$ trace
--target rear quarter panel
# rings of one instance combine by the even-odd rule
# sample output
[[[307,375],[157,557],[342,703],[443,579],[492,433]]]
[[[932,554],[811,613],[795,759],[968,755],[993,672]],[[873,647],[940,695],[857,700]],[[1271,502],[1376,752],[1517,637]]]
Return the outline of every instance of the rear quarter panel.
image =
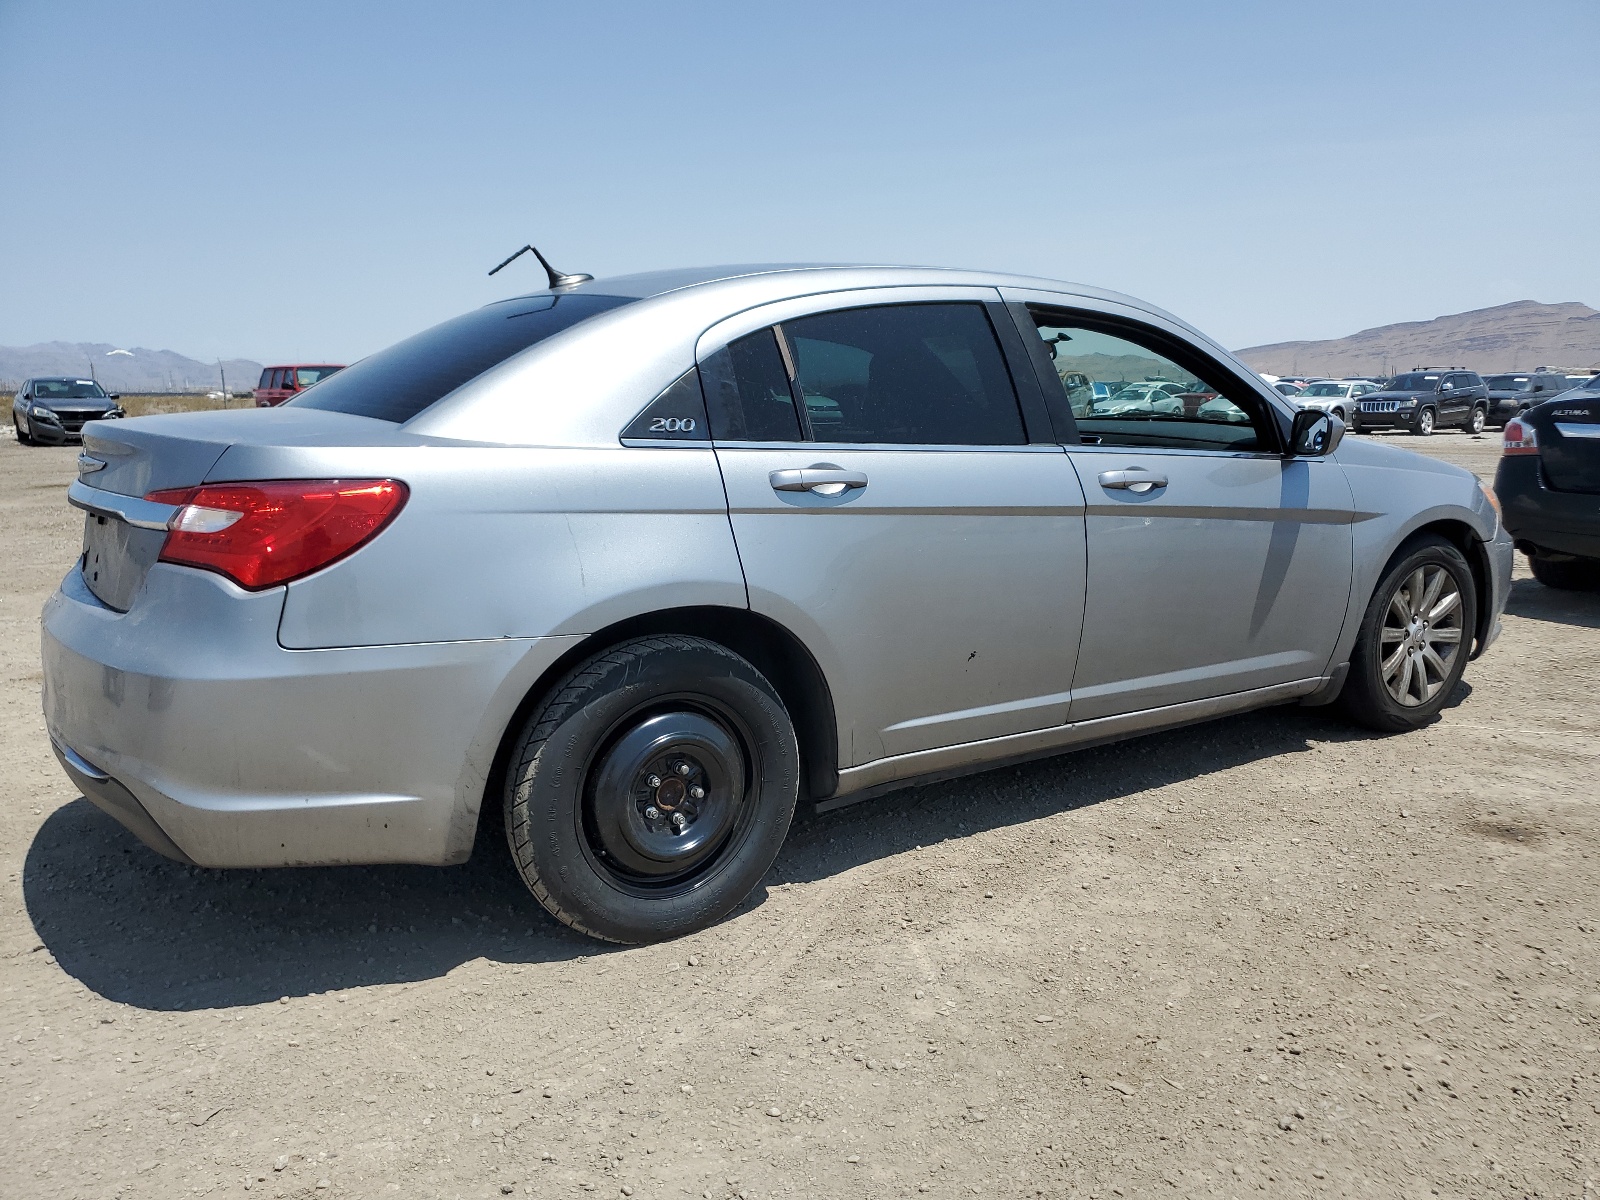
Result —
[[[409,501],[392,525],[350,557],[288,586],[279,636],[282,646],[298,649],[583,634],[639,613],[681,606],[746,607],[746,594],[715,457],[709,448],[551,448],[437,444],[417,447],[233,447],[214,466],[209,479],[293,477],[398,478],[410,488]]]

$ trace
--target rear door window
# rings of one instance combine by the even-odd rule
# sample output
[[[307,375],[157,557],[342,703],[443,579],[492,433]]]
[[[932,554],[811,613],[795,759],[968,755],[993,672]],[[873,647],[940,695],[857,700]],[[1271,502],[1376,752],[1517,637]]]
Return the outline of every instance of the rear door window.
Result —
[[[496,303],[433,327],[339,371],[288,402],[294,406],[340,412],[403,423],[459,387],[521,351],[588,318],[630,302],[629,298],[577,293],[538,295]]]
[[[701,367],[705,403],[713,438],[720,441],[795,442],[803,438],[783,357],[774,328],[767,328],[739,339],[708,357]]]
[[[800,318],[781,326],[792,348],[796,379],[813,440],[828,443],[975,445],[1017,445],[1027,441],[1016,393],[996,336],[983,305],[971,303],[931,303],[850,309]]]

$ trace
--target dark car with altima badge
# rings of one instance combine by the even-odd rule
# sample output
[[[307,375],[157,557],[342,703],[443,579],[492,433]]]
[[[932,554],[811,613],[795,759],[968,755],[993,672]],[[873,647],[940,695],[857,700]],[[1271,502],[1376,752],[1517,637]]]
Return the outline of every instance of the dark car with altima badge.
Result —
[[[125,415],[117,394],[105,392],[98,382],[67,377],[39,377],[25,380],[14,398],[12,412],[14,428],[18,442],[24,445],[45,444],[61,444],[81,438],[82,427],[89,421],[119,418]]]
[[[1503,508],[1503,522],[1517,549],[1527,554],[1535,578],[1549,587],[1586,590],[1600,588],[1600,388],[1584,387],[1538,405],[1513,418],[1505,427],[1503,452],[1494,486]]]

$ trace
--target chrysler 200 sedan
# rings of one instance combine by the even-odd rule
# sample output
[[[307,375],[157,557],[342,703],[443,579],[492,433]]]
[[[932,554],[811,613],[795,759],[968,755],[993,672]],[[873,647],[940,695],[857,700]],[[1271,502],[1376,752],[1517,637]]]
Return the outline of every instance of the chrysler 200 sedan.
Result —
[[[83,793],[163,854],[210,867],[465,861],[486,805],[532,894],[570,927],[618,943],[664,939],[706,926],[739,905],[772,865],[799,802],[826,810],[886,790],[1268,705],[1333,703],[1376,730],[1407,731],[1432,719],[1498,629],[1513,553],[1491,493],[1463,470],[1380,444],[1348,442],[1330,413],[1296,409],[1218,345],[1173,317],[1128,297],[1064,282],[954,270],[864,267],[751,267],[590,280],[570,277],[435,326],[314,385],[282,408],[162,416],[89,425],[71,502],[87,513],[82,554],[43,611],[44,708],[56,754]],[[1217,397],[1195,410],[1073,415],[1063,378],[1101,379],[1196,379]]]

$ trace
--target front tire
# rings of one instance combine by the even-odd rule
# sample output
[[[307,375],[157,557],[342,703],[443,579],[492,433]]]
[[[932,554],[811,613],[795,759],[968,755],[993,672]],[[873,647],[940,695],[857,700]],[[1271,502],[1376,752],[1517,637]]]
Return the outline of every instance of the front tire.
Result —
[[[1600,590],[1600,560],[1578,558],[1574,559],[1554,560],[1533,554],[1529,559],[1529,566],[1536,580],[1543,585],[1554,589],[1579,591]]]
[[[1467,425],[1467,432],[1472,435],[1478,435],[1482,433],[1487,423],[1487,412],[1482,406],[1474,406]]]
[[[529,719],[512,754],[504,798],[507,834],[515,864],[531,892],[552,915],[578,931],[602,940],[633,944],[676,938],[715,923],[741,903],[769,869],[788,831],[799,792],[799,752],[793,725],[777,692],[752,664],[721,645],[695,637],[664,635],[631,640],[588,659],[562,681]]]
[[[19,417],[15,419],[14,430],[17,442],[24,446],[30,446],[34,444],[34,440],[29,432],[25,432],[25,418]]]
[[[1434,431],[1436,420],[1435,411],[1431,408],[1424,408],[1419,413],[1411,427],[1411,432],[1418,436],[1430,436]]]
[[[1352,653],[1348,678],[1339,701],[1347,718],[1381,732],[1407,732],[1431,722],[1454,692],[1464,672],[1476,626],[1476,592],[1471,570],[1460,550],[1442,538],[1430,534],[1412,543],[1385,572],[1368,605]]]

